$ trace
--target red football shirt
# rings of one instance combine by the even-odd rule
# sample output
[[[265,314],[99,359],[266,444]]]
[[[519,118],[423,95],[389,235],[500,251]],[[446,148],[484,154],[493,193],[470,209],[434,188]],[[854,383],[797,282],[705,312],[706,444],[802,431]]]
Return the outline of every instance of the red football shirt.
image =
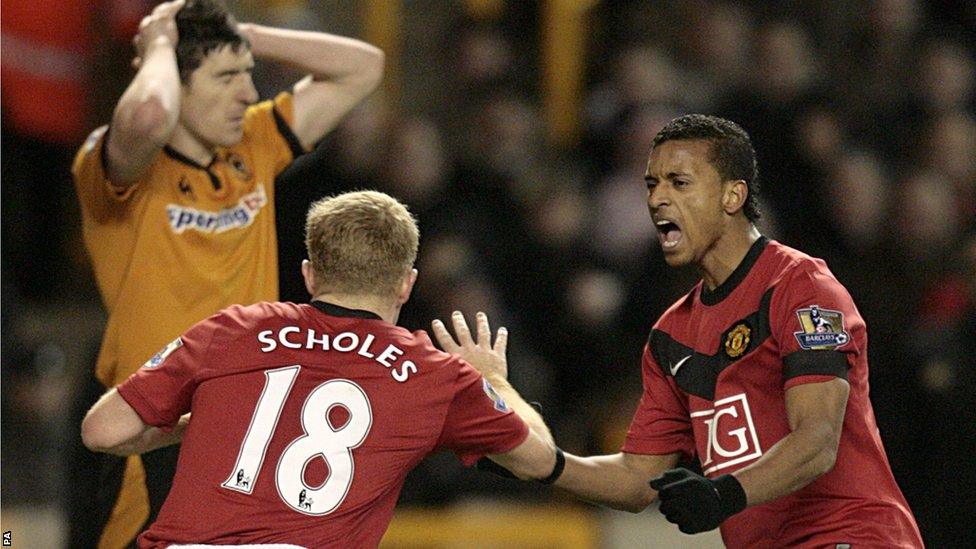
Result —
[[[846,543],[856,547],[919,547],[923,545],[916,523],[891,473],[868,396],[867,334],[864,323],[845,288],[832,275],[823,261],[762,237],[727,281],[710,293],[700,284],[663,314],[652,330],[643,358],[644,391],[622,451],[637,454],[666,454],[676,452],[697,456],[707,477],[733,472],[754,462],[790,432],[785,407],[785,393],[790,387],[842,377],[851,384],[836,463],[832,470],[800,490],[766,504],[754,506],[727,519],[720,528],[727,547],[841,546]]]
[[[139,539],[140,547],[164,547],[172,543],[242,544],[253,543],[289,543],[312,547],[376,547],[387,528],[406,474],[426,456],[439,448],[452,449],[467,466],[486,454],[507,452],[523,442],[529,431],[523,420],[509,410],[477,371],[456,356],[436,350],[425,332],[413,333],[385,322],[374,314],[316,302],[310,305],[271,303],[230,307],[191,328],[117,388],[146,424],[163,427],[174,425],[182,414],[193,411],[183,441],[172,489],[156,521]]]

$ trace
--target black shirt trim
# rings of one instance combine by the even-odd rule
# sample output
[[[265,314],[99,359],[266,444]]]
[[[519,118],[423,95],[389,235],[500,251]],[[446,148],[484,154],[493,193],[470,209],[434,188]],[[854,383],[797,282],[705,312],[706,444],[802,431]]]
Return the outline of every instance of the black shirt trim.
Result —
[[[770,240],[766,236],[761,236],[758,240],[752,244],[746,255],[742,261],[725,281],[713,290],[709,291],[703,284],[700,295],[700,299],[703,304],[710,306],[718,304],[732,293],[736,288],[745,278],[758,259],[760,255]]]
[[[109,179],[108,174],[108,153],[107,148],[109,136],[112,127],[108,125],[102,139],[102,144],[99,152],[100,162],[105,179]]]
[[[300,141],[294,133],[291,128],[278,111],[275,106],[272,111],[276,126],[279,132],[287,143],[292,153],[294,159],[305,154],[307,152],[302,146]]]
[[[215,155],[208,166],[204,166],[174,149],[168,145],[164,145],[163,150],[171,158],[196,169],[202,170],[206,172],[215,191],[222,189],[222,184],[219,178],[209,169],[216,160],[217,156]]]
[[[163,150],[167,155],[174,159],[191,167],[202,170],[207,170],[208,166],[204,166],[198,163],[194,160],[186,156],[168,145],[164,145]]]
[[[382,317],[370,311],[364,310],[351,309],[334,304],[316,300],[311,302],[311,305],[322,312],[331,316],[351,318],[358,318],[378,320],[382,320]]]
[[[718,378],[725,368],[731,367],[760,347],[772,335],[769,319],[769,311],[772,297],[776,287],[774,286],[766,290],[760,301],[759,309],[733,322],[724,330],[714,353],[710,354],[697,351],[678,342],[669,334],[659,329],[652,329],[648,342],[652,355],[665,376],[671,376],[682,391],[713,401]],[[726,347],[731,332],[736,329],[745,331],[749,340],[745,347],[737,349],[733,356]]]
[[[823,351],[797,351],[786,356],[783,360],[783,370],[784,382],[795,377],[806,375],[828,375],[847,380],[849,364],[845,353],[837,351],[821,350]]]

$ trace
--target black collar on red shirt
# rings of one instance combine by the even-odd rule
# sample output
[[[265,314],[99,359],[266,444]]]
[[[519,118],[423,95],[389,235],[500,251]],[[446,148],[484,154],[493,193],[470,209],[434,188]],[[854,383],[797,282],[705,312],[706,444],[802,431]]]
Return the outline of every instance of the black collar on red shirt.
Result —
[[[382,320],[382,317],[370,311],[365,310],[351,309],[334,304],[316,300],[311,302],[311,305],[326,314],[331,316],[353,318],[360,318],[367,319]]]
[[[737,286],[743,281],[769,242],[769,238],[760,235],[760,238],[752,245],[744,258],[729,277],[721,284],[713,290],[709,291],[703,284],[700,295],[700,299],[703,304],[709,306],[718,304],[732,293]]]

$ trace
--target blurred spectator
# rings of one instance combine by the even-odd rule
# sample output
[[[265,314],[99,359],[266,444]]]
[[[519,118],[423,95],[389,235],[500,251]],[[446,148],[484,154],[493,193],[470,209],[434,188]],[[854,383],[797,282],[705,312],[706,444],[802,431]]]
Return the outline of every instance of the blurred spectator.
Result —
[[[667,52],[648,46],[637,46],[624,51],[615,58],[605,80],[596,85],[587,96],[585,114],[588,133],[584,143],[598,173],[604,173],[616,168],[615,157],[618,147],[627,147],[630,152],[639,150],[640,142],[636,143],[626,139],[627,135],[620,130],[621,126],[634,130],[633,121],[640,122],[640,116],[634,114],[642,109],[666,109],[675,105],[681,95],[680,74]],[[643,135],[655,135],[646,129],[639,128]]]
[[[876,247],[883,235],[888,213],[889,190],[886,182],[887,176],[880,161],[872,154],[861,152],[852,152],[844,155],[837,161],[834,172],[827,182],[827,203],[832,206],[832,225],[837,239],[836,244],[848,253],[855,253],[870,250]]]
[[[689,84],[682,87],[682,99],[695,110],[709,109],[724,94],[743,85],[752,66],[749,56],[752,36],[754,31],[752,16],[742,5],[726,2],[720,2],[706,9],[696,10],[691,13],[690,41],[686,53],[688,67],[695,71],[695,78],[689,78]],[[683,54],[680,49],[676,54]]]
[[[976,151],[976,117],[973,113],[959,110],[944,113],[931,120],[926,132],[926,139],[923,145],[924,164],[946,177],[956,194],[957,208],[963,224],[971,226],[976,222]]]
[[[911,262],[925,267],[916,274],[923,280],[934,272],[940,273],[962,230],[960,215],[956,202],[956,195],[950,181],[942,174],[932,171],[921,171],[910,175],[901,182],[898,194],[898,203],[907,206],[897,210],[897,238],[902,248]]]
[[[920,387],[925,407],[913,407],[911,417],[913,436],[908,452],[916,459],[915,474],[906,479],[916,495],[916,505],[922,508],[919,524],[930,546],[951,546],[971,534],[971,510],[976,508],[976,493],[971,489],[976,483],[976,469],[965,467],[953,472],[949,481],[942,467],[976,451],[976,423],[969,421],[952,421],[956,417],[967,417],[976,404],[976,372],[973,368],[973,357],[976,352],[976,233],[971,233],[953,252],[948,272],[930,284],[921,299],[920,313],[911,324],[911,337],[905,340],[906,354],[915,366],[914,380]]]
[[[385,141],[379,149],[381,160],[376,167],[377,185],[388,188],[393,194],[407,203],[416,214],[421,216],[433,212],[439,202],[446,200],[449,170],[440,131],[431,121],[420,117],[406,117],[391,125],[385,133]]]
[[[730,92],[720,104],[717,114],[737,122],[749,133],[754,143],[760,168],[759,180],[762,194],[773,208],[780,213],[781,226],[788,244],[802,239],[806,226],[803,218],[815,210],[819,197],[809,192],[802,183],[798,184],[796,180],[802,176],[803,164],[790,133],[797,113],[822,96],[824,75],[807,31],[797,23],[777,21],[759,28],[754,46],[753,70],[745,87]]]
[[[853,8],[837,10],[840,14],[847,14],[846,25],[833,25],[823,29],[829,39],[825,41],[828,49],[826,58],[836,76],[833,81],[834,92],[843,99],[853,115],[867,115],[878,110],[887,111],[903,107],[910,97],[913,68],[905,61],[914,57],[917,37],[922,20],[921,6],[917,0],[868,0],[851,4]]]
[[[938,38],[931,41],[923,47],[918,72],[922,77],[915,80],[919,96],[924,108],[933,114],[937,114],[955,109],[972,108],[974,99],[976,99],[976,67],[971,52],[967,52],[960,44],[944,38]]]

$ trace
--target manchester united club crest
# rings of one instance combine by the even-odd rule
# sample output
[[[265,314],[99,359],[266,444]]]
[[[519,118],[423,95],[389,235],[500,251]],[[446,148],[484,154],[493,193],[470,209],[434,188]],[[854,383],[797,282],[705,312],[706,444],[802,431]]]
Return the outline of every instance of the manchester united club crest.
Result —
[[[751,330],[748,325],[744,323],[740,323],[731,329],[726,336],[724,344],[725,352],[729,358],[738,358],[745,352],[749,345],[751,334]]]
[[[818,304],[806,308],[802,308],[796,311],[802,331],[793,332],[801,348],[808,350],[829,350],[842,346],[848,342],[850,337],[844,328],[843,312],[819,308]]]

